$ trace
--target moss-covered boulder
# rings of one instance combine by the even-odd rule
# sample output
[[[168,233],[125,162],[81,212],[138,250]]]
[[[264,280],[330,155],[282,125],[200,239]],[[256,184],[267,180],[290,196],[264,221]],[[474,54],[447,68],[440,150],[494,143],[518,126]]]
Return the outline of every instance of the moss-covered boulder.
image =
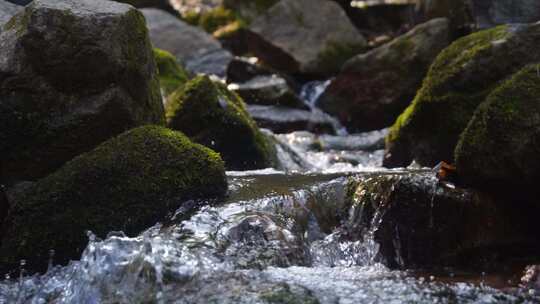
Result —
[[[438,18],[420,25],[403,35],[383,45],[364,54],[357,55],[346,62],[341,71],[321,96],[317,103],[320,108],[336,117],[351,131],[365,131],[385,128],[392,124],[402,111],[410,104],[422,82],[431,64],[438,54],[450,43],[449,22],[444,18]]]
[[[1,181],[9,183],[19,180],[33,180],[44,176],[60,167],[65,162],[114,136],[139,125],[164,123],[164,114],[155,64],[144,18],[136,9],[126,4],[102,0],[42,0],[33,2],[6,24],[0,36],[0,155]]]
[[[156,63],[159,74],[158,76],[163,96],[167,96],[184,85],[189,79],[189,76],[187,72],[177,61],[176,57],[170,53],[166,51],[156,48],[153,49],[153,50]]]
[[[391,167],[408,165],[413,159],[424,165],[432,166],[443,160],[451,164],[454,160],[453,153],[460,135],[467,125],[478,105],[503,81],[529,63],[540,61],[540,53],[534,51],[540,43],[540,23],[525,25],[506,25],[475,33],[458,40],[441,52],[431,67],[422,87],[418,92],[413,102],[398,118],[391,129],[386,141],[386,152],[384,164]]]
[[[274,5],[263,14],[256,18],[249,26],[250,31],[254,33],[249,39],[250,51],[270,66],[288,72],[298,72],[311,75],[321,76],[339,71],[344,62],[355,55],[360,53],[366,46],[366,41],[350,21],[342,8],[335,2],[324,0],[283,0]]]
[[[481,187],[491,187],[495,189],[507,189],[517,185],[527,189],[535,189],[535,185],[540,178],[540,121],[540,65],[536,64],[526,67],[496,88],[477,109],[472,119],[463,133],[455,151],[456,164],[461,177],[466,183]]]
[[[174,212],[186,199],[213,197],[223,195],[227,188],[223,163],[218,154],[205,147],[193,143],[181,133],[157,126],[145,126],[131,130],[105,142],[93,150],[74,159],[53,174],[10,196],[13,201],[7,218],[4,223],[0,248],[0,260],[2,268],[9,269],[21,259],[27,259],[29,269],[42,270],[46,267],[50,248],[55,250],[55,262],[63,264],[78,257],[87,244],[86,230],[90,230],[99,237],[105,237],[109,231],[123,231],[128,235],[133,236],[154,224],[169,212]]]
[[[228,169],[234,170],[257,169],[270,167],[274,165],[275,149],[259,130],[256,124],[246,111],[244,103],[240,97],[234,93],[229,91],[224,84],[214,82],[206,76],[199,76],[188,82],[184,88],[174,93],[169,99],[166,110],[167,125],[172,129],[182,131],[194,141],[209,147],[220,153]]]

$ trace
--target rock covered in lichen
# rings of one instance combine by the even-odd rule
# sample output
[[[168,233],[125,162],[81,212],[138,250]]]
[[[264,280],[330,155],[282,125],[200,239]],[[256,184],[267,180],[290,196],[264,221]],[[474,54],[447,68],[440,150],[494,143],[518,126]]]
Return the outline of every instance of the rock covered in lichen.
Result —
[[[447,19],[439,18],[427,22],[416,27],[409,32],[367,53],[356,56],[346,62],[338,76],[333,80],[318,101],[320,108],[336,117],[351,131],[364,131],[384,128],[392,124],[400,113],[409,105],[434,59],[450,42],[449,23]]]
[[[535,49],[540,42],[540,23],[524,25],[506,25],[475,33],[458,40],[439,54],[411,105],[400,115],[394,124],[386,141],[385,166],[407,166],[413,159],[424,165],[432,166],[441,161],[454,162],[453,152],[460,135],[467,125],[477,107],[499,83],[512,75],[526,65],[540,60],[540,53],[531,51]]]
[[[140,9],[146,19],[151,39],[154,46],[167,51],[174,55],[179,60],[185,64],[185,68],[189,71],[195,73],[215,74],[219,76],[225,76],[227,66],[233,56],[221,47],[220,43],[209,34],[199,28],[189,25],[173,15],[161,10],[152,8]]]
[[[44,176],[75,156],[92,148],[111,137],[136,126],[151,123],[159,124],[165,122],[154,59],[143,16],[134,8],[128,5],[110,1],[70,0],[36,0],[7,23],[0,35],[0,149],[3,181],[30,180]]]
[[[157,48],[153,48],[154,56],[159,74],[158,79],[159,77],[160,86],[162,90],[162,94],[166,97],[170,94],[184,85],[188,81],[189,77],[188,73],[172,54],[166,51]]]
[[[208,76],[199,76],[187,83],[183,89],[176,92],[169,98],[166,110],[167,125],[172,129],[182,131],[194,141],[209,147],[220,153],[228,169],[237,170],[266,168],[275,165],[275,149],[259,130],[256,124],[246,111],[244,102],[238,95],[228,90],[224,84],[212,81]]]
[[[366,41],[350,21],[340,6],[335,2],[323,0],[282,0],[253,21],[249,28],[254,33],[262,40],[260,48],[253,46],[250,50],[258,57],[270,65],[279,69],[294,72],[300,72],[308,74],[324,74],[336,72],[346,60],[359,53],[366,45]]]
[[[488,187],[501,190],[513,188],[513,186],[523,187],[524,191],[535,190],[534,186],[540,177],[540,160],[537,155],[540,150],[540,65],[534,64],[526,67],[504,82],[491,92],[483,103],[479,106],[460,139],[455,151],[456,165],[461,178],[467,183],[480,187]]]
[[[55,249],[55,262],[62,264],[79,257],[87,242],[86,231],[90,230],[99,237],[104,237],[111,231],[121,231],[133,236],[150,226],[169,212],[173,212],[187,199],[214,197],[223,195],[227,188],[223,163],[218,154],[205,147],[193,143],[181,133],[157,126],[145,126],[131,130],[105,142],[93,150],[70,161],[54,173],[11,196],[11,208],[4,224],[0,249],[0,260],[2,268],[9,269],[21,259],[27,259],[28,269],[43,270],[47,265],[49,250]]]

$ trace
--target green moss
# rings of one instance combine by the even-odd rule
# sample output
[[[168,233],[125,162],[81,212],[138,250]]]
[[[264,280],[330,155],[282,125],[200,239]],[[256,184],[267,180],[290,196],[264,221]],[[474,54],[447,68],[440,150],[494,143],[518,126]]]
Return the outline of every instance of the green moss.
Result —
[[[154,48],[153,50],[156,63],[159,74],[159,80],[160,84],[165,96],[167,96],[184,85],[188,80],[188,73],[183,67],[179,65],[174,55],[173,55],[166,51],[160,49]]]
[[[344,63],[349,59],[361,53],[365,50],[365,43],[349,44],[340,43],[336,42],[329,42],[324,51],[320,53],[316,61],[318,66],[319,70],[331,73],[339,71]]]
[[[89,229],[101,238],[111,231],[123,231],[132,237],[181,205],[187,199],[211,197],[223,195],[227,188],[223,163],[218,154],[205,147],[193,143],[181,133],[157,126],[145,126],[128,131],[67,163],[55,173],[37,182],[27,190],[17,196],[7,219],[0,250],[2,268],[14,267],[20,259],[28,259],[30,269],[43,270],[47,263],[49,249],[56,249],[55,261],[61,264],[78,257],[88,241],[84,233]]]
[[[540,149],[540,106],[538,102],[540,95],[540,65],[534,64],[526,67],[514,75],[492,91],[483,103],[479,106],[467,127],[464,131],[455,150],[455,157],[458,170],[463,179],[476,186],[491,186],[504,188],[510,185],[534,185],[540,176],[540,161],[538,161],[537,153]]]
[[[219,151],[229,169],[250,169],[271,167],[274,163],[275,153],[274,147],[259,130],[256,124],[249,115],[241,98],[236,94],[228,90],[223,84],[213,82],[206,76],[199,76],[187,83],[185,88],[174,93],[169,100],[166,112],[166,116],[169,127],[183,132],[195,141]]]
[[[453,150],[460,134],[467,124],[476,108],[496,85],[505,72],[513,69],[512,64],[500,64],[497,56],[506,56],[503,52],[497,53],[493,51],[497,40],[506,39],[509,34],[507,25],[495,28],[470,35],[458,40],[441,52],[432,65],[422,85],[411,105],[399,116],[391,128],[386,140],[386,145],[391,157],[386,166],[406,165],[415,159],[424,165],[430,166],[442,161],[453,162]],[[482,60],[498,64],[499,71],[491,72],[492,66],[487,66]],[[468,77],[468,82],[461,82],[463,77]],[[500,60],[508,61],[502,57]]]

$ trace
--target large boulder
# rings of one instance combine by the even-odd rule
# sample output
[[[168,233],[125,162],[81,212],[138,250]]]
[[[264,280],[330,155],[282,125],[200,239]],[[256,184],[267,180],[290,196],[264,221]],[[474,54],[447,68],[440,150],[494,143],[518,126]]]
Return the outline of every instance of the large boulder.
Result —
[[[539,209],[537,204],[529,205],[513,197],[509,198],[487,194],[479,191],[457,188],[440,182],[432,171],[420,172],[377,174],[361,178],[352,184],[352,208],[349,213],[351,225],[346,225],[346,235],[353,237],[364,236],[363,241],[375,241],[379,246],[379,260],[393,268],[409,269],[413,267],[428,268],[440,268],[446,266],[480,269],[484,267],[493,267],[516,257],[535,256],[539,248],[536,215]],[[517,209],[515,203],[521,203]]]
[[[271,66],[285,71],[319,75],[336,72],[346,60],[359,53],[366,45],[366,41],[349,20],[342,8],[335,2],[323,0],[282,0],[252,22],[249,28],[251,32],[255,33],[251,39],[262,39],[260,47],[250,46],[250,50],[258,57]],[[257,43],[250,42],[253,46]]]
[[[489,187],[495,189],[514,189],[519,188],[521,192],[529,191],[538,192],[535,186],[540,177],[540,161],[538,154],[540,147],[540,65],[535,64],[526,67],[492,91],[485,101],[480,105],[463,133],[455,151],[456,165],[461,178],[467,183],[480,187]]]
[[[172,129],[182,131],[194,141],[211,148],[220,153],[228,169],[235,170],[258,169],[272,167],[276,161],[275,148],[261,132],[246,110],[244,102],[238,95],[228,90],[224,84],[212,81],[208,76],[199,76],[187,83],[184,88],[174,93],[169,99],[166,109],[167,125]]]
[[[481,28],[491,27],[498,24],[519,23],[528,23],[535,22],[540,20],[540,2],[535,0],[515,0],[511,1],[505,0],[471,0],[475,20],[478,26]]]
[[[4,0],[0,0],[0,33],[2,30],[3,25],[7,23],[14,15],[21,11],[22,11],[23,7],[14,4],[6,1]]]
[[[523,25],[506,25],[475,33],[460,39],[444,50],[436,59],[411,105],[398,117],[387,138],[386,147],[385,165],[390,167],[407,165],[414,159],[423,165],[432,166],[442,161],[450,163],[454,161],[453,153],[460,135],[467,125],[477,107],[500,82],[514,74],[527,64],[540,61],[540,53],[534,51],[540,43],[540,23]]]
[[[42,271],[46,269],[50,250],[55,249],[54,261],[63,265],[71,259],[78,259],[88,240],[85,232],[90,230],[99,237],[104,237],[111,231],[121,231],[133,237],[169,213],[173,212],[188,199],[213,197],[224,195],[227,189],[224,165],[218,154],[200,145],[193,143],[181,133],[157,126],[145,126],[131,130],[105,142],[93,150],[70,161],[54,173],[11,195],[11,208],[3,226],[0,250],[0,263],[3,270],[15,268],[21,258],[27,260],[27,269]]]
[[[146,19],[152,42],[155,47],[165,50],[173,54],[179,60],[184,63],[187,70],[196,73],[215,74],[219,76],[225,76],[228,63],[232,60],[232,55],[221,47],[220,43],[209,34],[199,28],[189,25],[173,15],[158,9],[148,8],[141,10]]]
[[[164,123],[164,113],[154,59],[143,16],[130,5],[104,0],[36,0],[7,24],[0,34],[0,154],[1,179],[8,183],[18,180],[32,180],[46,175],[77,155],[87,151],[111,137],[139,125]]]
[[[320,108],[336,117],[351,131],[364,131],[384,128],[392,124],[402,111],[409,105],[435,57],[450,43],[448,19],[439,18],[420,25],[404,35],[397,38],[390,42],[367,53],[356,56],[346,62],[338,76],[331,83],[320,98],[317,104]]]

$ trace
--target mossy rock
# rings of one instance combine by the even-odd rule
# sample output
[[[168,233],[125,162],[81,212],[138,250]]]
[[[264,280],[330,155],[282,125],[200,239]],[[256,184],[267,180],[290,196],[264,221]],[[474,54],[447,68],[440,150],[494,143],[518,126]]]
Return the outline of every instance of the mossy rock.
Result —
[[[490,187],[494,189],[515,189],[516,185],[529,190],[540,179],[540,160],[538,156],[540,148],[540,65],[534,64],[526,67],[495,89],[477,109],[472,119],[463,133],[455,151],[456,165],[461,178],[467,183],[480,187]]]
[[[93,150],[74,159],[54,173],[15,195],[9,214],[4,224],[0,252],[1,265],[3,269],[13,269],[21,258],[28,261],[28,269],[43,271],[47,264],[49,249],[55,249],[55,262],[64,264],[71,259],[79,258],[88,241],[85,232],[90,230],[99,237],[105,237],[109,231],[124,231],[128,236],[133,236],[157,222],[169,212],[174,212],[185,200],[221,196],[226,192],[227,186],[223,163],[218,154],[207,148],[193,143],[181,133],[157,126],[144,126],[129,131],[107,141]]]
[[[126,4],[102,0],[83,0],[75,1],[44,0],[33,2],[11,20],[0,33],[0,50],[3,62],[0,66],[0,157],[0,183],[12,184],[19,181],[34,180],[46,176],[74,157],[90,150],[106,140],[132,128],[148,124],[164,124],[164,112],[153,54],[144,17],[138,10]]]
[[[275,164],[276,155],[275,148],[259,130],[256,124],[249,115],[241,98],[236,94],[228,90],[224,84],[214,82],[206,76],[198,76],[186,84],[185,88],[176,92],[170,97],[166,110],[167,125],[172,129],[182,131],[194,141],[209,147],[220,153],[224,160],[228,169],[237,170],[269,168]]]
[[[167,96],[176,90],[180,88],[189,80],[189,76],[187,71],[178,63],[176,57],[170,53],[166,51],[156,48],[153,49],[153,50],[156,63],[159,74],[159,80],[163,95]]]
[[[535,49],[540,42],[540,24],[506,25],[472,34],[456,41],[439,54],[411,105],[397,118],[386,140],[386,152],[384,164],[389,167],[406,166],[413,160],[427,166],[432,166],[443,160],[451,164],[454,160],[453,153],[460,135],[467,125],[478,105],[504,80],[526,65],[540,60],[540,53],[531,51]]]

